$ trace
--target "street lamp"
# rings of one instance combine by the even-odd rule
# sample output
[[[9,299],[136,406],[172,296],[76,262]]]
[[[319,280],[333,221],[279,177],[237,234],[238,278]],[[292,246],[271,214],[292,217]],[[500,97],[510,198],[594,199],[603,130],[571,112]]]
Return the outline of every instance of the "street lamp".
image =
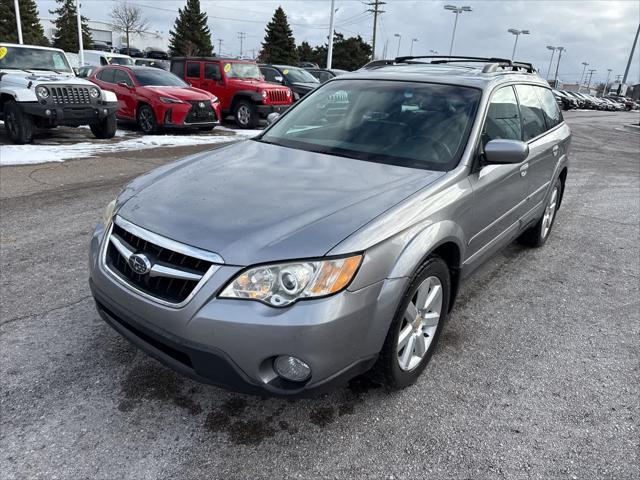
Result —
[[[412,54],[413,46],[414,42],[416,42],[420,40],[416,38],[413,38],[411,42],[410,53],[411,56]]]
[[[401,34],[397,33],[395,33],[394,36],[399,38],[398,39],[397,53],[396,57],[399,57],[400,48],[401,40]]]
[[[583,70],[580,79],[578,83],[578,93],[580,93],[582,84],[585,75],[586,67],[590,64],[587,62],[582,62],[583,68]]]
[[[552,51],[552,53],[546,77],[548,81],[550,74],[550,70],[551,68],[554,55],[557,48],[558,47],[552,46],[546,46],[546,48]]]
[[[436,50],[430,49],[429,52],[433,55],[437,55],[438,53],[438,51]]]
[[[604,86],[603,92],[602,96],[604,97],[605,96],[607,91],[607,87],[609,82],[610,75],[612,71],[612,69],[607,69],[607,73],[608,72]]]
[[[445,5],[443,9],[452,11],[455,15],[455,19],[454,24],[449,52],[449,56],[451,56],[455,37],[456,29],[457,25],[458,15],[463,12],[471,12],[472,8],[469,6],[463,6]]]
[[[562,54],[562,53],[567,50],[563,47],[560,46],[555,48],[559,51],[559,54],[556,67],[554,82],[554,88],[558,88],[557,85],[559,66]]]
[[[529,30],[508,29],[508,32],[511,33],[515,36],[515,40],[511,59],[513,62],[515,55],[516,49],[519,35],[526,35],[531,34]]]

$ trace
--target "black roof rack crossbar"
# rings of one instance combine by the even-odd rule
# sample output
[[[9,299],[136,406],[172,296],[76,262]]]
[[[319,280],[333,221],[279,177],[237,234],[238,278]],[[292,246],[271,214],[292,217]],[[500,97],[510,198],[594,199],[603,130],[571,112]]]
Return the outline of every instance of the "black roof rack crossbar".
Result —
[[[430,59],[432,64],[438,64],[464,62],[483,63],[487,64],[483,71],[486,73],[495,71],[499,68],[513,68],[514,71],[523,70],[533,74],[535,70],[532,64],[523,62],[514,62],[509,59],[502,58],[488,57],[456,56],[431,55],[429,56],[408,56],[398,57],[393,61],[396,63],[409,63],[413,60]]]

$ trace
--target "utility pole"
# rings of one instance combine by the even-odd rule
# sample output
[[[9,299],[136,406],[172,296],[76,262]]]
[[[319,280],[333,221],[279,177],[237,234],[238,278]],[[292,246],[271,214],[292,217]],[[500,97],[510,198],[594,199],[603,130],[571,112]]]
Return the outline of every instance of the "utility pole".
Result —
[[[558,88],[557,83],[558,76],[559,66],[563,51],[567,50],[565,48],[560,46],[561,47],[556,47],[559,52],[556,68],[554,82],[554,88]]]
[[[244,56],[243,55],[243,41],[246,37],[246,33],[244,32],[238,32],[238,37],[240,41],[240,57]]]
[[[332,66],[333,47],[334,33],[334,22],[335,4],[335,0],[331,0],[330,22],[330,26],[329,39],[327,53],[326,68],[331,70]]]
[[[597,71],[598,70],[592,69],[590,69],[589,71],[588,69],[589,77],[587,88],[587,94],[591,95],[590,94],[590,86],[592,78],[593,73]]]
[[[218,56],[222,56],[222,47],[223,39],[218,39]]]
[[[17,28],[18,38],[18,40],[19,44],[23,44],[23,38],[21,24],[20,11],[19,4],[19,0],[14,0],[15,11]]]
[[[365,4],[373,8],[366,10],[368,12],[372,12],[374,15],[373,29],[372,48],[372,60],[375,60],[376,44],[377,20],[379,15],[385,12],[379,8],[387,3],[379,0],[373,0],[372,2]]]
[[[622,85],[626,82],[629,71],[634,53],[636,45],[638,42],[638,38],[640,34],[640,23],[638,27],[629,57],[627,65],[621,82],[618,87],[617,94],[620,95],[622,87]]]
[[[79,45],[79,57],[80,67],[84,66],[84,52],[83,47],[82,26],[79,0],[76,0],[77,20],[78,35]],[[129,45],[126,46],[129,47]]]

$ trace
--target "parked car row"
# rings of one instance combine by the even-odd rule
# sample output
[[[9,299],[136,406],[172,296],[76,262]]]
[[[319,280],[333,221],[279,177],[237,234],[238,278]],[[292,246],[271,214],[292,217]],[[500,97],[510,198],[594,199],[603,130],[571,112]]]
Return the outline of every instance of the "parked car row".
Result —
[[[623,97],[614,96],[598,97],[586,93],[554,89],[553,92],[559,106],[564,110],[577,109],[577,108],[586,109],[610,111],[620,111],[638,109],[637,103],[630,99]]]

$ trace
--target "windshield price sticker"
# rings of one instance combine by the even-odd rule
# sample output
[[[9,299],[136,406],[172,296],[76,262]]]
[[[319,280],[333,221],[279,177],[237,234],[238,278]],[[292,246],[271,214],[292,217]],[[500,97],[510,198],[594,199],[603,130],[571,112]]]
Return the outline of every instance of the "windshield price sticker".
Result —
[[[224,68],[224,72],[226,73],[230,72],[232,67],[230,63],[226,63],[228,64],[225,64]]]
[[[290,72],[288,71],[290,70],[286,69],[284,71],[283,69],[283,74],[286,75]]]
[[[5,47],[0,47],[0,60],[4,58],[6,56],[8,49]]]

